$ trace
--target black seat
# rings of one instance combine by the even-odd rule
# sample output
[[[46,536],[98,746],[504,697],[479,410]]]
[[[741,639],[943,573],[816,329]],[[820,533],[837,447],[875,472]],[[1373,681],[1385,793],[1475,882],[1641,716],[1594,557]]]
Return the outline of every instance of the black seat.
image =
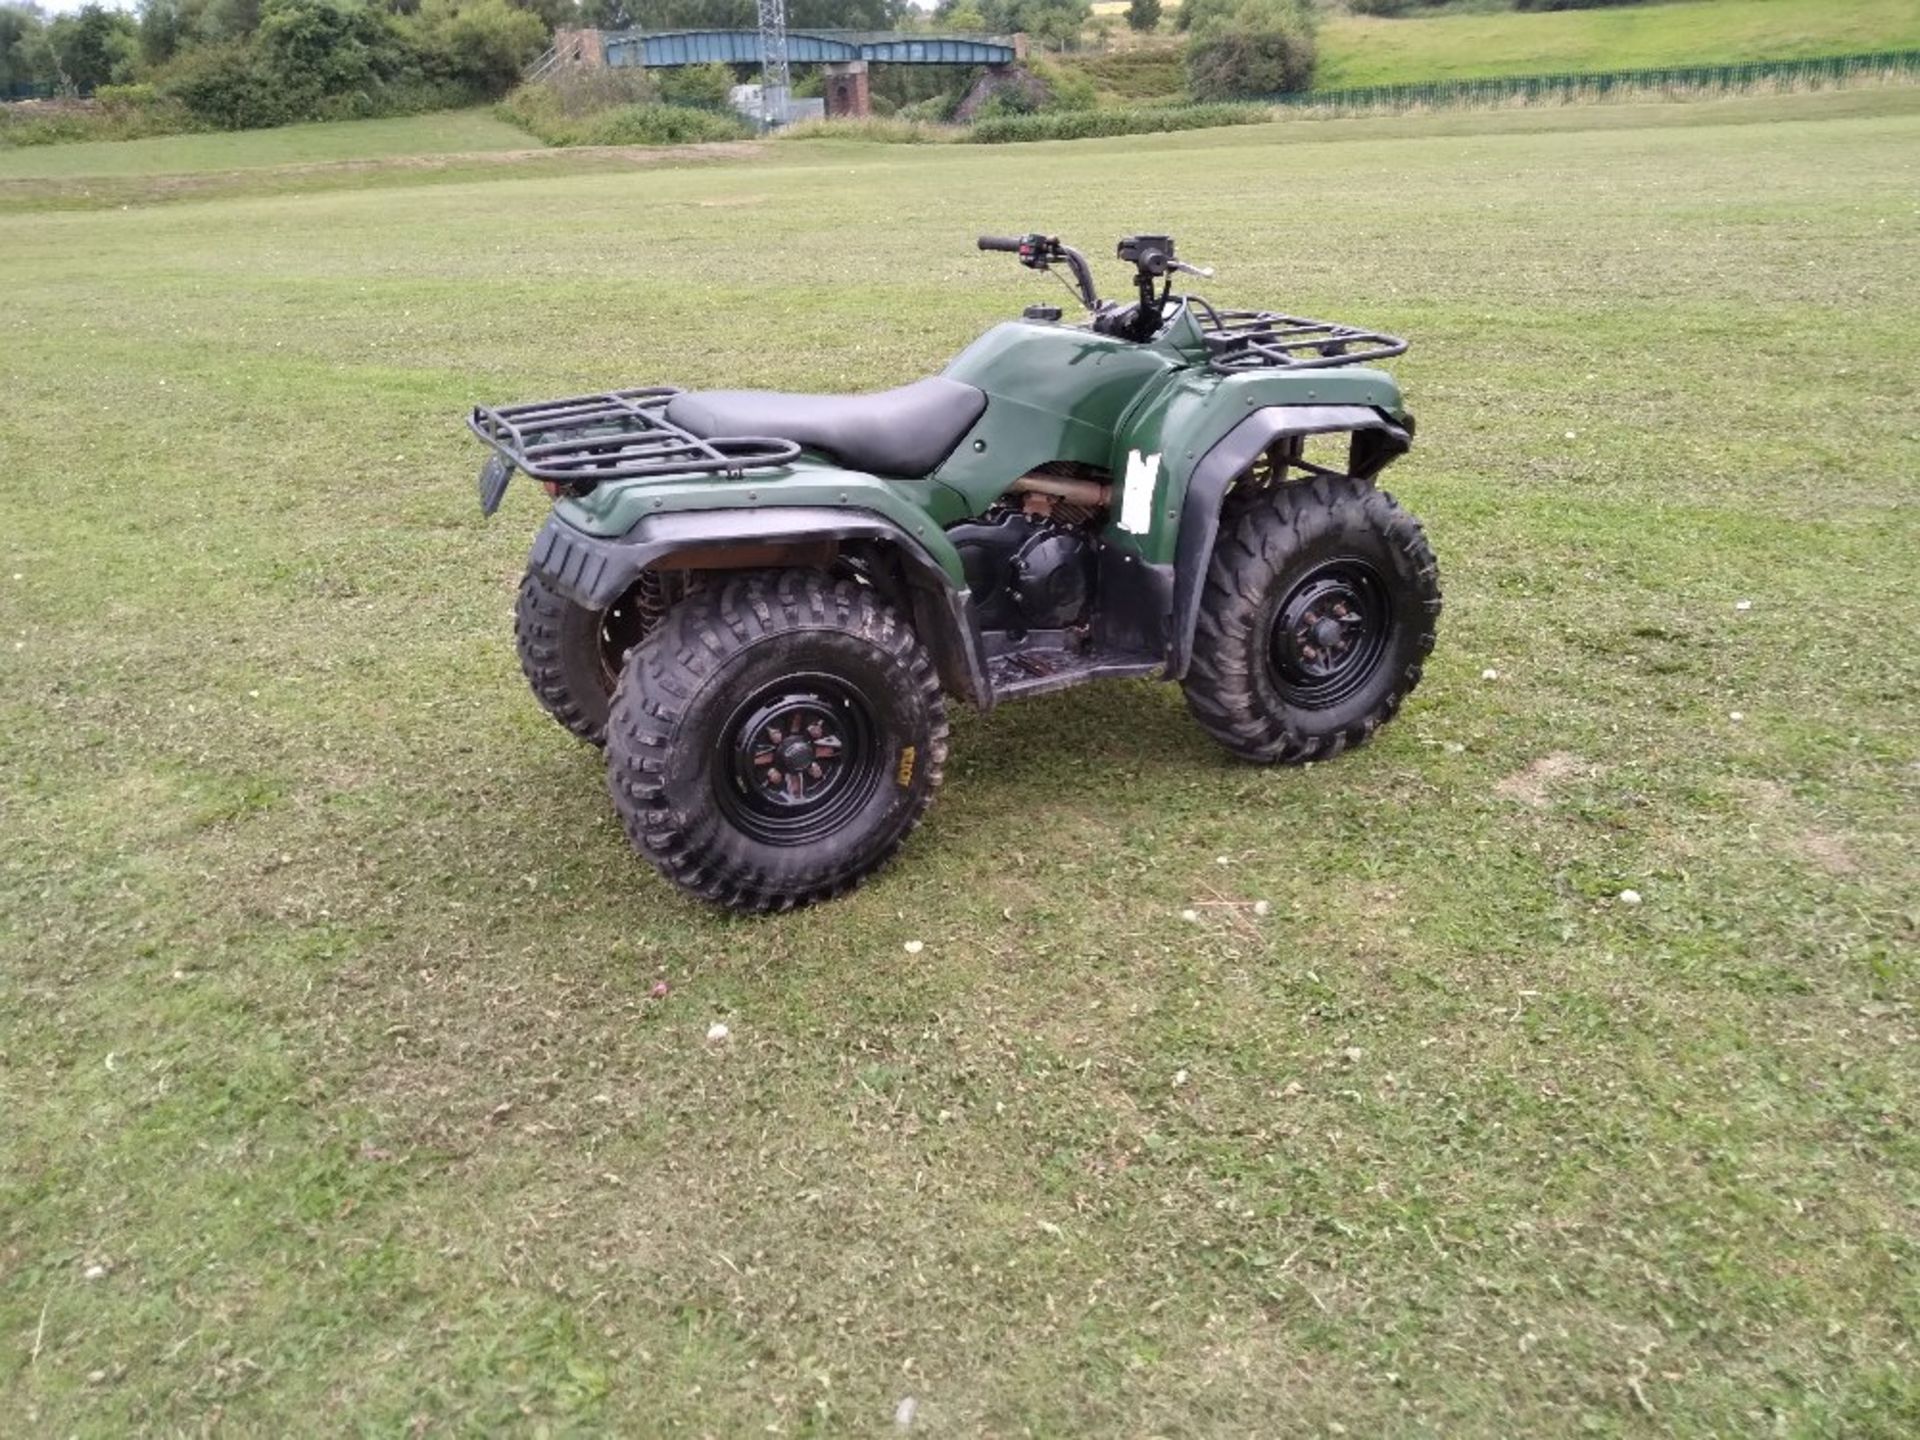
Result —
[[[756,436],[790,440],[852,469],[899,477],[924,477],[947,457],[984,410],[987,396],[973,386],[939,376],[894,389],[867,395],[836,396],[757,391],[709,391],[680,394],[667,405],[666,419],[699,437]]]

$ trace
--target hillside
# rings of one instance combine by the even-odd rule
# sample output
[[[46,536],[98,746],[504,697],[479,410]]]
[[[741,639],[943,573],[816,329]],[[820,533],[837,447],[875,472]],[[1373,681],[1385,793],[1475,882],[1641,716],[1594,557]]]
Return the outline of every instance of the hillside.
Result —
[[[1686,0],[1616,9],[1445,15],[1429,18],[1380,19],[1349,15],[1330,19],[1322,28],[1318,88],[1425,82],[1444,79],[1786,59],[1884,49],[1920,47],[1920,5],[1907,0]]]
[[[1343,14],[1330,17],[1320,30],[1319,89],[1428,82],[1452,79],[1777,60],[1920,47],[1920,6],[1906,0],[1679,0],[1620,9],[1546,12],[1506,11],[1385,19]],[[1134,103],[1181,98],[1185,82],[1179,37],[1166,33],[1142,40],[1129,36],[1121,47],[1107,52],[1060,57],[1058,64],[1087,74],[1105,103]]]

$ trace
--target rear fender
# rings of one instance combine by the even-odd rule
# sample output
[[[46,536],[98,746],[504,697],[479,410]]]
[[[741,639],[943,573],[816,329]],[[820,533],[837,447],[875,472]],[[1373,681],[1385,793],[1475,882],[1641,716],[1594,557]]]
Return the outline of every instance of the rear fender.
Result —
[[[556,509],[536,537],[527,563],[554,588],[583,607],[598,610],[608,608],[648,570],[693,569],[824,568],[842,556],[858,555],[906,599],[916,631],[932,652],[943,686],[975,704],[991,704],[980,637],[966,587],[955,584],[947,565],[924,542],[884,515],[836,506],[768,505],[751,508],[667,511],[642,515],[625,533],[613,536],[590,533]]]

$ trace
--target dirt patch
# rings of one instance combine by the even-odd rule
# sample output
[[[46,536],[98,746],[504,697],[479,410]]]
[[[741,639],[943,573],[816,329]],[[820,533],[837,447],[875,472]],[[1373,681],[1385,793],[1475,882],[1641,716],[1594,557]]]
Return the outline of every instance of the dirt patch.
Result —
[[[435,169],[454,164],[509,165],[558,156],[607,159],[640,166],[676,162],[754,158],[766,148],[760,141],[728,141],[676,146],[601,146],[547,147],[499,151],[481,151],[392,157],[365,161],[315,162],[278,168],[283,173],[333,169],[380,168]]]
[[[1534,809],[1547,808],[1552,787],[1564,781],[1592,773],[1593,767],[1570,753],[1553,751],[1495,783],[1494,790],[1499,795]]]
[[[1728,778],[1726,788],[1756,812],[1770,814],[1777,812],[1789,804],[1791,797],[1787,787],[1775,781],[1762,778],[1741,776]]]
[[[1739,777],[1728,781],[1728,789],[1741,801],[1755,821],[1766,821],[1760,830],[1770,845],[1804,864],[1834,876],[1856,875],[1862,867],[1848,840],[1840,834],[1817,826],[1800,824],[1790,790],[1779,782],[1755,777]]]
[[[1790,844],[1792,849],[1801,859],[1830,874],[1838,876],[1852,875],[1858,872],[1859,864],[1843,838],[1833,832],[1810,827],[1799,831],[1792,837]]]

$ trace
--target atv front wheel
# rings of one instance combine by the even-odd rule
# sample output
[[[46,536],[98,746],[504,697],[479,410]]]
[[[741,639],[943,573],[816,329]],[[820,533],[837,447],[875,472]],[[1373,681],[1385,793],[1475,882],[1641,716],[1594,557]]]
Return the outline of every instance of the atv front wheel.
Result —
[[[1207,732],[1236,755],[1258,762],[1299,763],[1332,757],[1364,741],[1393,716],[1421,677],[1423,660],[1433,647],[1441,601],[1436,562],[1418,522],[1387,494],[1360,479],[1325,477],[1264,492],[1225,519],[1212,557],[1184,688],[1190,711]]]
[[[650,618],[638,586],[605,610],[588,609],[562,595],[531,569],[522,580],[516,605],[515,636],[521,667],[538,701],[556,721],[579,738],[597,746],[602,744],[614,687],[627,652],[648,629]]]
[[[940,780],[949,736],[944,703],[930,658],[902,617],[867,587],[810,570],[748,572],[687,597],[627,656],[607,727],[610,787],[631,843],[672,883],[696,896],[747,912],[783,909],[844,894],[888,860],[921,819]]]

